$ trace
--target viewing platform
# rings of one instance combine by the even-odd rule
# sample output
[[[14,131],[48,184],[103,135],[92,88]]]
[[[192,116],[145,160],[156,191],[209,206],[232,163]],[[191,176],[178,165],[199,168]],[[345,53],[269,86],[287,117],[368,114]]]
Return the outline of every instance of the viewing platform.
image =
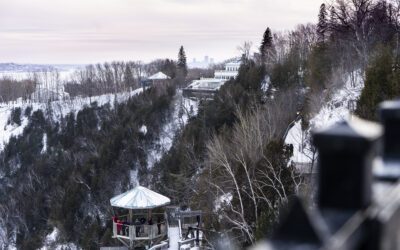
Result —
[[[114,213],[112,227],[113,235],[112,237],[117,239],[127,247],[131,249],[138,247],[148,247],[159,243],[167,238],[167,231],[166,216],[163,207],[170,203],[170,199],[153,191],[141,186],[138,186],[133,189],[114,197],[110,201],[111,205],[114,209]],[[121,212],[128,210],[128,214]]]

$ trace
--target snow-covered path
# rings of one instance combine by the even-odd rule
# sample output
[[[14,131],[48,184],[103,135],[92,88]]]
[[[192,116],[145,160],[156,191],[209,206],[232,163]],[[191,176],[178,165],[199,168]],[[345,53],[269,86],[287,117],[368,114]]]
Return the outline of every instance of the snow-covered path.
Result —
[[[302,130],[301,125],[301,120],[295,122],[293,127],[289,131],[285,139],[285,144],[293,144],[293,154],[291,161],[295,163],[299,166],[311,163],[313,157],[313,153],[311,149],[310,141],[311,131],[322,127],[331,125],[339,121],[350,118],[352,110],[356,107],[356,102],[361,94],[364,84],[363,77],[359,71],[353,72],[354,78],[348,77],[347,78],[343,87],[337,90],[335,94],[332,97],[310,121],[310,128],[305,131]]]

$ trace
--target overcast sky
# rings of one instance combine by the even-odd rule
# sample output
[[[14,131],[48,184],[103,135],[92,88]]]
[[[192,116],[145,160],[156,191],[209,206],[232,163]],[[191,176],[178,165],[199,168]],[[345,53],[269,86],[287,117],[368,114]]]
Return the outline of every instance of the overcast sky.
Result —
[[[257,47],[267,26],[276,31],[292,29],[299,23],[316,22],[319,6],[323,0],[0,0],[0,62],[33,63],[73,63],[77,64],[101,62],[115,60],[136,60],[149,61],[156,58],[170,58],[175,59],[180,45],[184,46],[189,62],[194,58],[201,59],[206,55],[214,58],[218,61],[238,55],[236,47],[244,41],[253,41]]]

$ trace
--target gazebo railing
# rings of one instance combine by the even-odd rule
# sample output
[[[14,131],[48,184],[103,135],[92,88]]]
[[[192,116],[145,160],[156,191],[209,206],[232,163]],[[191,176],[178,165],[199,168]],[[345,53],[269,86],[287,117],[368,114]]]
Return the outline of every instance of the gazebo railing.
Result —
[[[166,235],[167,230],[165,222],[158,223],[151,225],[144,224],[142,225],[131,225],[115,222],[113,222],[113,238],[122,238],[132,240],[149,240],[161,237]]]

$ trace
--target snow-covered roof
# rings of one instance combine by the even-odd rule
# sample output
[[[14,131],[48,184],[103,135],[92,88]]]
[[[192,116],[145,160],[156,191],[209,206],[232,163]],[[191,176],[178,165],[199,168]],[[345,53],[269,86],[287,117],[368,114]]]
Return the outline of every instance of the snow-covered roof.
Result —
[[[161,80],[170,79],[170,77],[165,74],[161,72],[156,72],[158,73],[154,74],[147,79],[154,80]]]
[[[124,193],[116,196],[110,199],[111,206],[123,208],[128,209],[149,209],[167,205],[171,202],[169,198],[155,192],[151,190],[141,186],[134,187],[135,188]]]
[[[226,66],[240,66],[241,62],[242,61],[234,61],[226,63],[225,67]]]
[[[209,78],[205,78],[198,80],[194,80],[188,87],[188,88],[193,89],[214,89],[214,90],[218,89],[223,85],[225,81],[221,79]]]

